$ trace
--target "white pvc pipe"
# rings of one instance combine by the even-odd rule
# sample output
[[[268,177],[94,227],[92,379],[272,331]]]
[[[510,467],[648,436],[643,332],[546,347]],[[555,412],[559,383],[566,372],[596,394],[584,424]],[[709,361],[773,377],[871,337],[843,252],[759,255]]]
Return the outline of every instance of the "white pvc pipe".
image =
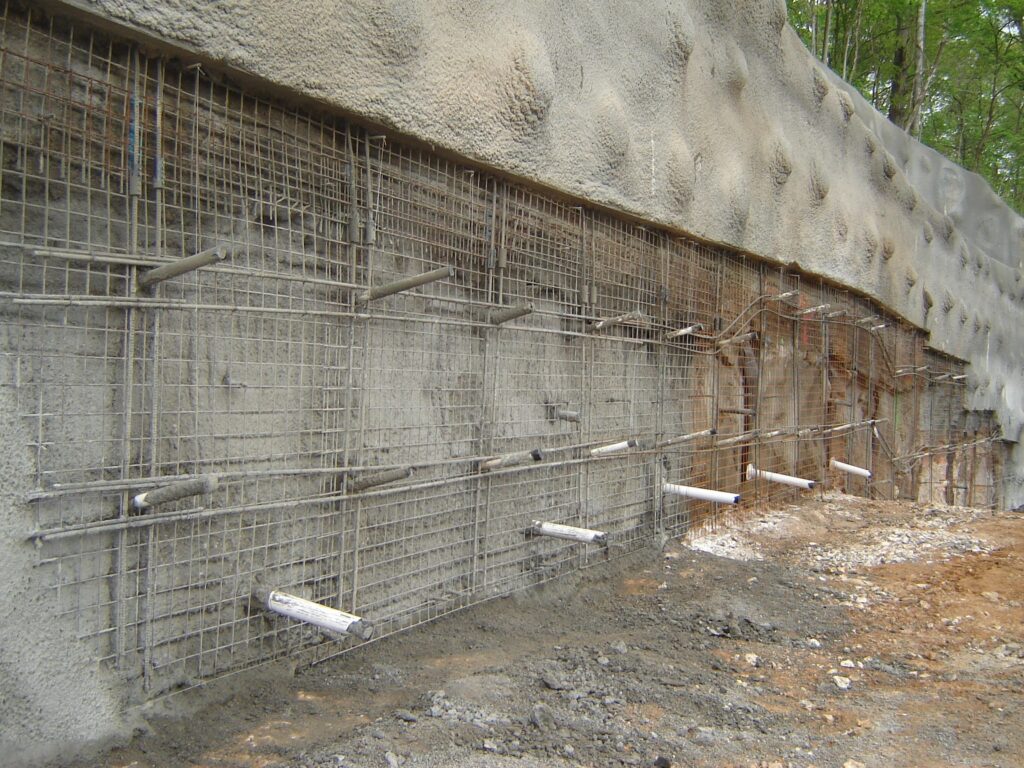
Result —
[[[873,476],[870,470],[841,462],[831,458],[830,463],[830,467],[840,471],[855,475],[869,479]]]
[[[737,504],[740,499],[740,494],[711,490],[675,484],[664,483],[662,492],[706,501],[729,504]]]
[[[535,535],[541,535],[577,541],[583,543],[592,543],[602,545],[607,545],[607,533],[600,531],[541,521],[533,521],[530,531]]]
[[[600,456],[636,447],[638,443],[633,439],[632,439],[594,448],[590,452],[591,456]]]
[[[374,627],[360,617],[289,594],[274,590],[267,593],[264,603],[269,610],[292,619],[313,625],[332,632],[353,635],[364,640],[371,639]]]
[[[746,472],[747,480],[752,480],[756,478],[760,478],[772,482],[783,484],[804,489],[812,489],[815,485],[815,481],[773,472],[756,469],[752,464],[748,464]]]

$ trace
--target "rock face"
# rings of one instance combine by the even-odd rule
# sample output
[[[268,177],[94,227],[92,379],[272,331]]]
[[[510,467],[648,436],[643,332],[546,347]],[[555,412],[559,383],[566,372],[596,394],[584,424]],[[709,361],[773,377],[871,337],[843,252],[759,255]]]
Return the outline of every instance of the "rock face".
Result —
[[[751,0],[725,5],[708,0],[601,6],[535,0],[524,4],[471,4],[401,0],[330,4],[308,1],[281,5],[239,1],[212,11],[207,3],[177,0],[155,4],[132,0],[93,0],[76,6],[191,53],[521,177],[779,262],[793,263],[879,300],[901,316],[930,331],[933,347],[971,362],[969,405],[997,413],[1006,437],[1017,441],[1024,419],[1021,268],[1024,223],[978,178],[903,134],[810,56],[787,23],[784,0]],[[1024,455],[1018,450],[1007,476],[1006,501],[1011,506],[1024,502]]]

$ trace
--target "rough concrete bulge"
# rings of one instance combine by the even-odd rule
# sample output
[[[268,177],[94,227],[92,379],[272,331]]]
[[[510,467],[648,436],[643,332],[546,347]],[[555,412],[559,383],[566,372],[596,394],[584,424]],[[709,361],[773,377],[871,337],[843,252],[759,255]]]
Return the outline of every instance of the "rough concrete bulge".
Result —
[[[185,0],[156,3],[101,0],[75,5],[231,67],[525,178],[782,263],[792,263],[868,295],[930,332],[932,347],[971,362],[969,405],[996,412],[1007,439],[1017,441],[1024,422],[1024,283],[1024,221],[1006,207],[984,182],[902,133],[811,57],[787,22],[784,1],[596,3],[528,2],[522,3],[366,2],[215,5]],[[1018,447],[1006,480],[1007,504],[1024,504],[1024,452]]]

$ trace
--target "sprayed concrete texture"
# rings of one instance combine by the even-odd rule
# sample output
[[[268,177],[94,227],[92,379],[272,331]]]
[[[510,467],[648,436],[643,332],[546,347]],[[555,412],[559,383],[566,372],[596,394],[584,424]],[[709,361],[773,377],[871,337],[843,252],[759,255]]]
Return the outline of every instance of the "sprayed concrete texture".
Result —
[[[787,23],[784,0],[578,4],[551,2],[480,4],[406,1],[275,5],[240,3],[216,8],[191,0],[158,3],[100,0],[80,4],[94,12],[197,51],[206,57],[530,179],[783,263],[793,263],[873,297],[930,333],[931,346],[971,362],[970,406],[996,412],[1007,438],[1017,441],[1024,419],[1024,281],[1024,224],[980,179],[905,136],[811,57]],[[1018,453],[1007,481],[1010,504],[1024,503],[1024,455]]]
[[[541,8],[519,20],[415,5],[329,11],[344,16],[302,26],[317,37],[271,73],[270,29],[296,29],[298,16],[253,18],[240,9],[188,17],[186,6],[102,6],[105,12],[271,80],[348,108],[570,192],[753,249],[783,265],[622,217],[451,159],[355,122],[282,105],[199,67],[13,3],[3,15],[0,120],[0,419],[12,446],[4,456],[0,569],[13,588],[0,595],[3,747],[30,760],[43,743],[59,749],[118,733],[134,704],[281,656],[320,661],[358,644],[268,614],[252,596],[273,588],[362,616],[383,636],[716,521],[716,509],[661,494],[664,481],[740,493],[746,510],[798,499],[797,490],[746,478],[748,464],[860,494],[1003,507],[1004,457],[990,413],[965,413],[964,364],[929,347],[910,310],[921,262],[959,246],[954,230],[932,229],[901,305],[885,276],[906,259],[897,236],[931,208],[890,201],[887,166],[868,184],[867,132],[853,151],[855,119],[834,115],[835,165],[807,165],[808,119],[824,106],[786,95],[787,33],[766,21],[729,40],[725,21],[676,10],[634,21],[593,15],[571,22]],[[760,77],[796,122],[768,182],[750,170],[753,137],[784,135],[750,127],[761,100],[745,94]],[[607,532],[607,549],[527,534],[535,519]],[[148,286],[144,274],[215,247],[226,257]],[[989,297],[1004,266],[987,260],[960,281]],[[431,273],[433,282],[377,300],[361,301],[365,290]],[[134,496],[181,483],[197,494],[139,509]],[[652,30],[632,66],[614,70],[619,45],[643,27]],[[489,20],[523,32],[498,41],[468,34]],[[879,296],[881,304],[795,268],[792,261]],[[871,482],[829,470],[831,457],[873,470]],[[992,345],[993,366],[1001,325],[963,323]],[[922,320],[957,315],[961,305],[936,300]],[[773,70],[743,63],[781,44]],[[629,450],[595,458],[591,449],[629,440]],[[866,249],[862,228],[890,224]],[[658,93],[680,93],[701,109],[688,110]],[[690,133],[673,138],[666,122],[673,114]],[[496,312],[532,310],[500,324]],[[495,62],[516,60],[513,80]]]

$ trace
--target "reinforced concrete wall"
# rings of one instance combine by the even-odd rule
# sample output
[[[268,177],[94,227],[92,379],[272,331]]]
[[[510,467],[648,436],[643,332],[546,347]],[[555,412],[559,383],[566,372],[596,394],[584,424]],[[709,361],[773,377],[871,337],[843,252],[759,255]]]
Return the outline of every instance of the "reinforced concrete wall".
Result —
[[[794,264],[877,300],[899,316],[927,331],[933,348],[970,362],[968,398],[972,409],[993,411],[1014,448],[1005,479],[1008,504],[1024,504],[1024,453],[1017,445],[1024,419],[1024,281],[1024,223],[979,179],[902,134],[810,56],[786,20],[785,0],[646,0],[641,3],[570,3],[541,0],[506,4],[364,0],[328,5],[312,0],[283,4],[239,2],[213,9],[199,0],[74,0],[69,6],[191,51],[202,58],[561,191],[784,264]]]
[[[509,161],[492,170],[382,130],[379,124],[302,104],[162,46],[137,45],[134,33],[96,31],[90,23],[8,2],[0,31],[0,418],[7,441],[0,506],[0,572],[13,587],[0,598],[0,725],[5,753],[32,757],[122,732],[139,702],[284,655],[320,661],[356,644],[265,613],[252,597],[260,589],[280,589],[364,616],[381,636],[629,551],[656,537],[717,524],[718,509],[661,493],[665,481],[739,492],[742,511],[798,497],[795,490],[746,477],[747,466],[798,475],[855,493],[1000,507],[1007,502],[1000,412],[963,410],[974,370],[936,349],[900,306],[887,305],[797,266],[819,241],[811,223],[794,220],[791,258],[706,243],[661,225],[670,211],[721,226],[695,174],[690,201],[664,199],[659,158],[641,198],[653,207],[643,222],[592,203],[636,209],[583,158],[584,139],[563,148],[581,162],[561,193],[516,179],[528,169]],[[446,29],[412,34],[391,5],[330,11],[390,34],[392,82],[366,116],[381,122],[405,92],[396,75],[425,48],[408,40],[448,40]],[[828,186],[798,189],[779,165],[775,205],[794,216],[799,202],[812,222],[833,204]],[[135,494],[210,474],[219,480],[210,492],[142,510],[131,506]],[[534,519],[607,531],[607,549],[527,535]],[[191,26],[171,23],[185,7],[166,3],[158,13],[180,38],[231,20],[240,36],[253,16],[192,16]],[[225,258],[144,288],[149,272],[215,246]],[[365,289],[448,267],[439,280],[384,298],[361,302]],[[897,255],[880,239],[856,269],[890,269]],[[565,125],[546,112],[526,118],[553,142]],[[832,458],[872,469],[871,482],[828,469]],[[448,148],[480,156],[483,143],[459,145],[463,122],[454,122]],[[480,102],[479,119],[514,125],[519,118]],[[632,150],[614,163],[621,188],[638,161]],[[102,8],[141,23],[151,11],[127,4]],[[720,167],[706,182],[737,191],[735,172]],[[488,469],[489,458],[530,453],[524,463]],[[489,71],[485,57],[460,98],[469,98]],[[375,66],[361,36],[348,61]],[[902,227],[915,210],[890,205],[884,211]],[[591,449],[627,440],[637,445],[602,457]],[[497,324],[495,314],[519,306],[532,312]],[[752,177],[748,213],[765,214]],[[597,16],[582,20],[578,34],[598,35]],[[563,88],[572,68],[562,62],[551,82]],[[634,143],[631,117],[613,142]],[[404,14],[440,14],[443,7],[414,5]],[[399,469],[388,484],[369,484],[369,476]],[[551,183],[554,171],[540,163],[531,175]],[[427,109],[420,136],[437,126]],[[844,239],[860,227],[850,212]]]

